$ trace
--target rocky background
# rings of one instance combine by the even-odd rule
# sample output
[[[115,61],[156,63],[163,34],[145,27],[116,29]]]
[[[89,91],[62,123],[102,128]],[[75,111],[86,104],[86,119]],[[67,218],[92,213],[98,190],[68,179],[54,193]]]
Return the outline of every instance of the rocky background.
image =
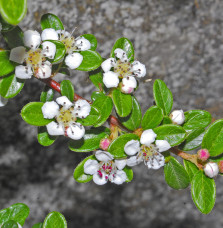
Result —
[[[143,164],[134,168],[135,179],[130,183],[119,186],[108,184],[104,186],[98,186],[92,183],[82,184],[76,183],[72,176],[75,166],[86,156],[72,152],[67,147],[66,140],[63,136],[49,148],[45,148],[39,145],[36,138],[36,128],[25,123],[21,118],[19,113],[22,107],[30,101],[38,101],[42,84],[34,79],[28,81],[20,95],[10,101],[7,106],[0,110],[0,208],[4,208],[18,202],[26,203],[31,209],[30,215],[24,227],[29,228],[34,224],[42,221],[49,212],[55,210],[64,214],[68,222],[68,227],[95,228],[105,227],[110,228],[122,227],[135,228],[151,227],[156,228],[222,227],[223,223],[223,179],[219,176],[216,181],[217,189],[217,198],[215,207],[209,215],[203,215],[197,210],[192,202],[189,189],[178,191],[169,188],[165,182],[163,175],[163,170],[155,171],[148,170]],[[223,114],[223,15],[223,1],[217,0],[124,0],[47,0],[37,0],[28,2],[28,12],[26,18],[20,23],[23,29],[36,29],[40,31],[40,26],[39,22],[42,14],[49,12],[56,14],[61,18],[67,30],[72,31],[74,27],[78,28],[75,32],[76,36],[86,33],[93,33],[98,38],[98,51],[104,57],[108,57],[115,40],[123,36],[129,38],[134,44],[136,58],[147,66],[147,78],[162,78],[174,94],[174,107],[178,109],[205,109],[212,113],[213,118],[222,118]],[[95,88],[90,84],[86,73],[74,71],[71,78],[77,93],[87,98]],[[144,112],[152,103],[152,82],[141,83],[136,95],[141,104]]]

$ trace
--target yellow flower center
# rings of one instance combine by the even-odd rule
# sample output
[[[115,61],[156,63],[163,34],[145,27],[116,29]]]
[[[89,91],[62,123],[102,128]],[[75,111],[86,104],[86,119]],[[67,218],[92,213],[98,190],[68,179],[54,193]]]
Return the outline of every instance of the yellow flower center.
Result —
[[[131,63],[129,62],[122,62],[121,60],[117,60],[116,65],[114,69],[114,72],[118,74],[121,78],[132,75],[132,73],[130,71],[131,68],[130,67]]]
[[[77,119],[74,113],[74,107],[69,107],[71,108],[67,109],[63,107],[60,110],[60,112],[58,116],[56,118],[58,123],[63,125],[65,128],[69,126],[70,124],[74,123]]]
[[[66,36],[63,34],[61,34],[60,37],[60,41],[64,44],[66,49],[66,53],[70,53],[69,54],[77,50],[77,47],[75,45],[75,40],[73,36]]]
[[[153,144],[152,144],[149,146],[142,145],[141,148],[140,152],[139,152],[138,156],[142,156],[142,157],[144,161],[148,161],[151,156],[159,154],[158,153],[158,152],[155,145]]]
[[[42,53],[42,50],[39,48],[34,50],[30,49],[27,53],[26,62],[27,66],[31,66],[34,69],[40,66],[46,59]]]

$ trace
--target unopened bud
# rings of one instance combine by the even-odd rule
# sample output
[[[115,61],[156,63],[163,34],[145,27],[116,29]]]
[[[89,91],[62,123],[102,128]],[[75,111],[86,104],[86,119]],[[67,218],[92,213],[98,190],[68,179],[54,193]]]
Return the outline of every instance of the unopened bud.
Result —
[[[222,173],[223,173],[223,160],[221,160],[218,164],[219,172]]]
[[[198,159],[203,162],[208,160],[208,159],[210,156],[209,151],[206,149],[200,149],[197,153]]]
[[[184,123],[185,119],[184,113],[183,110],[175,110],[170,114],[170,118],[174,124],[182,125]]]
[[[99,147],[103,150],[105,150],[105,152],[108,148],[111,142],[111,140],[107,138],[105,138],[101,140],[100,143]]]
[[[211,178],[213,178],[217,176],[219,172],[219,169],[217,163],[211,162],[207,163],[204,167],[204,169],[205,175]]]

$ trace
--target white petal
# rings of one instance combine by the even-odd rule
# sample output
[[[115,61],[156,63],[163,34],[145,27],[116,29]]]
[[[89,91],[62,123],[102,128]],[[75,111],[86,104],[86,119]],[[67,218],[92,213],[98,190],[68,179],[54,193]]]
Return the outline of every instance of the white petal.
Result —
[[[56,31],[59,35],[63,35],[69,37],[72,35],[68,32],[64,30],[56,30]]]
[[[160,168],[164,166],[165,162],[165,159],[163,155],[159,154],[156,155],[149,159],[149,162],[148,160],[147,165],[149,169],[155,169],[155,170]]]
[[[110,69],[116,65],[116,60],[114,58],[110,58],[106,60],[101,64],[101,66],[104,72],[106,72],[110,71]]]
[[[46,30],[45,28],[42,32],[41,37],[43,41],[46,40],[58,40],[58,34],[55,30],[51,28],[47,28]]]
[[[127,155],[134,155],[138,152],[140,151],[140,144],[138,140],[131,140],[127,142],[124,147],[124,150]]]
[[[75,125],[69,126],[66,130],[67,136],[74,140],[78,140],[82,138],[83,138],[83,137],[85,133],[85,128],[79,123],[75,123]]]
[[[140,78],[144,77],[146,74],[146,69],[145,65],[139,62],[139,61],[135,61],[132,63],[132,67],[131,69],[135,76],[139,77]]]
[[[45,62],[40,66],[39,67],[37,70],[36,75],[38,78],[45,79],[50,77],[52,72],[52,66],[50,62],[48,61]]]
[[[86,161],[84,165],[84,173],[92,175],[96,173],[98,171],[99,167],[99,165],[97,161],[96,160],[92,160],[90,159]]]
[[[88,50],[91,48],[91,44],[88,40],[83,37],[78,37],[75,41],[75,45],[77,46],[79,50],[83,51]]]
[[[143,131],[143,132],[140,139],[140,143],[146,145],[146,146],[150,146],[150,144],[154,142],[157,135],[156,135],[152,129],[150,129]]]
[[[25,47],[21,46],[11,49],[9,60],[10,58],[10,62],[11,61],[22,64],[24,61],[24,59],[26,51]]]
[[[74,53],[67,55],[67,57],[65,59],[65,63],[70,69],[74,69],[78,68],[81,64],[83,60],[83,56],[79,53]]]
[[[127,180],[127,176],[125,172],[121,170],[117,170],[116,174],[115,175],[115,176],[111,182],[117,184],[118,185],[122,184]]]
[[[108,179],[106,179],[106,175],[103,171],[102,173],[102,177],[99,176],[98,173],[95,173],[93,176],[93,180],[96,184],[101,185],[103,185],[107,183]]]
[[[46,41],[42,43],[42,47],[44,56],[49,58],[52,59],[54,58],[56,51],[56,45],[54,43],[47,41]]]
[[[79,100],[75,102],[74,111],[76,115],[80,118],[86,118],[89,114],[91,110],[91,107],[89,103],[85,100],[79,99],[81,100]]]
[[[170,117],[173,123],[180,125],[182,125],[184,123],[185,119],[184,113],[183,110],[174,110],[170,115]]]
[[[167,140],[156,140],[155,143],[157,147],[159,152],[163,152],[166,151],[171,148],[171,147]]]
[[[17,222],[18,228],[22,228],[22,226],[18,223]]]
[[[58,97],[56,100],[57,103],[68,109],[74,104],[65,96],[60,96],[62,97]]]
[[[109,161],[110,161],[114,159],[113,154],[112,156],[109,152],[98,150],[97,152],[96,150],[95,156],[97,159],[97,160],[106,162]]]
[[[1,96],[0,97],[0,107],[2,107],[6,105],[8,101],[9,100]]]
[[[15,75],[17,78],[24,79],[30,79],[32,77],[33,73],[31,67],[24,66],[22,65],[18,65],[20,66],[16,66],[15,71]]]
[[[217,164],[218,163],[210,162],[208,163],[204,166],[204,171],[205,175],[211,178],[213,178],[217,176],[219,172],[219,168]]]
[[[46,126],[48,133],[48,134],[56,136],[57,135],[64,135],[64,130],[62,126],[57,123],[53,121],[51,122],[47,125]]]
[[[123,78],[122,83],[122,89],[121,87],[122,92],[127,93],[127,94],[132,93],[137,86],[137,82],[135,78],[136,77],[130,76]]]
[[[141,164],[142,159],[138,158],[136,157],[138,156],[133,156],[128,159],[127,160],[127,166],[131,166],[130,167],[138,165],[140,162]]]
[[[51,119],[52,119],[59,114],[59,106],[56,102],[52,101],[50,102],[43,103],[45,104],[42,107],[42,111],[44,118]]]
[[[122,159],[118,160],[115,160],[116,167],[120,170],[122,170],[126,165],[127,164],[126,159]]]
[[[128,59],[125,51],[119,48],[115,49],[114,53],[117,58],[118,58],[123,62],[127,61]]]
[[[30,47],[30,48],[34,49],[38,48],[41,42],[41,38],[39,32],[33,30],[29,30],[24,32],[24,36],[23,41],[24,39],[24,44],[26,47]]]
[[[111,71],[109,71],[103,74],[103,82],[107,88],[117,87],[119,83],[119,81],[118,74],[115,73]]]

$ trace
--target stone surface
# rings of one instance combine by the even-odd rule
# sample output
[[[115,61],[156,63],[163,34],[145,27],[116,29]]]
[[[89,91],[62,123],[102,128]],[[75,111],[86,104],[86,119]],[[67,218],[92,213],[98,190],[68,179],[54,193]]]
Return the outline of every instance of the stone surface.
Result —
[[[70,152],[67,146],[67,140],[63,137],[59,138],[52,147],[45,148],[39,145],[36,138],[36,128],[28,125],[22,120],[19,114],[22,107],[30,101],[38,101],[42,84],[34,79],[27,81],[24,89],[16,98],[9,101],[8,105],[0,110],[0,128],[1,132],[0,163],[0,207],[3,208],[20,201],[29,205],[31,212],[26,224],[27,228],[43,219],[49,212],[55,210],[64,214],[68,221],[68,228],[79,227],[106,227],[110,228],[117,227],[139,228],[148,227],[158,228],[177,227],[185,228],[194,227],[223,227],[223,195],[222,178],[218,177],[216,181],[217,189],[217,201],[214,209],[210,215],[203,215],[199,213],[192,202],[189,189],[178,191],[170,189],[164,181],[163,170],[155,171],[148,170],[143,164],[134,168],[134,179],[131,183],[118,186],[108,184],[104,186],[97,186],[93,183],[81,184],[74,182],[72,175],[75,167],[86,155]],[[37,0],[28,2],[29,9],[26,17],[19,25],[24,29],[40,29],[39,21],[42,14],[49,12],[57,14],[62,20],[67,30],[71,31],[76,27],[74,34],[77,36],[86,33],[93,33],[98,38],[98,52],[104,57],[108,57],[115,40],[123,36],[128,38],[135,44],[135,57],[147,66],[147,78],[162,78],[174,94],[174,108],[186,110],[193,109],[204,109],[210,111],[214,118],[221,118],[223,111],[223,84],[222,80],[223,70],[223,2],[216,0],[197,0],[193,1],[179,0],[122,0],[78,0],[74,1],[62,0]],[[71,78],[77,93],[87,98],[95,88],[90,84],[86,73],[74,71]],[[152,82],[141,83],[136,95],[141,104],[144,112],[152,103]]]

